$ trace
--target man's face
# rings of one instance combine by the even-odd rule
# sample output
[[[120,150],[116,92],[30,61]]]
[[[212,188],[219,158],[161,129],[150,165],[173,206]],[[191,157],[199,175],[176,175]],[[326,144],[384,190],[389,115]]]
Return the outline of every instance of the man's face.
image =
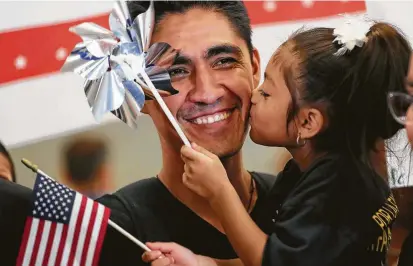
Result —
[[[174,88],[180,92],[176,95],[164,98],[165,102],[187,136],[191,142],[195,142],[221,157],[229,156],[239,151],[245,138],[248,122],[251,94],[253,89],[258,85],[260,75],[258,54],[255,50],[252,61],[245,41],[235,33],[226,17],[216,12],[195,8],[183,14],[169,14],[161,21],[153,35],[152,42],[166,42],[179,51],[179,55],[175,63],[170,69],[170,73]],[[180,149],[182,142],[158,106],[147,102],[147,111],[151,116],[161,136],[161,141]]]

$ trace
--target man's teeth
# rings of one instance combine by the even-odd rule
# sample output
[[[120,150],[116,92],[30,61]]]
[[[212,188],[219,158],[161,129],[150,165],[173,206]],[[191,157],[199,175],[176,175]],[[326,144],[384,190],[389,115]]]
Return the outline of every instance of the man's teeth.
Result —
[[[222,113],[211,115],[200,117],[194,120],[193,122],[196,124],[210,124],[221,121],[226,119],[230,116],[231,112],[224,112],[226,113]]]

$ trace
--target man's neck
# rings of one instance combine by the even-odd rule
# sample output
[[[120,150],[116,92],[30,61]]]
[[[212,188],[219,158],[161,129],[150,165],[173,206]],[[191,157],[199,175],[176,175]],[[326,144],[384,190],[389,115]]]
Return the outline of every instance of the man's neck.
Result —
[[[163,166],[158,176],[160,180],[177,199],[189,207],[198,205],[201,208],[206,208],[207,202],[206,200],[200,197],[185,186],[182,181],[182,176],[184,172],[184,164],[180,156],[180,154],[175,151],[171,151],[167,149],[163,149]],[[241,152],[240,152],[222,162],[227,172],[228,178],[240,197],[243,203],[247,206],[251,197],[250,192],[251,176],[248,171],[244,169],[243,165]],[[191,203],[191,206],[187,205]]]

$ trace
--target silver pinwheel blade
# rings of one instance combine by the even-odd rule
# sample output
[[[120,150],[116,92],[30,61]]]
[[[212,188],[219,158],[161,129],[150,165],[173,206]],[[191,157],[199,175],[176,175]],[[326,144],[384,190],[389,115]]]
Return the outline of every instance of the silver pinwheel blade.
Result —
[[[170,96],[179,93],[173,88],[168,70],[175,60],[177,53],[168,43],[157,43],[150,45],[150,41],[154,25],[154,9],[152,1],[147,10],[133,19],[130,14],[127,5],[124,1],[117,1],[109,17],[110,30],[93,23],[83,23],[71,28],[71,31],[81,37],[82,42],[77,44],[66,60],[61,70],[65,72],[74,72],[86,79],[84,86],[85,93],[92,112],[96,120],[100,121],[105,113],[111,112],[132,128],[137,128],[137,120],[146,100],[154,99],[153,94],[142,77],[142,73],[146,73],[151,82],[162,97]]]

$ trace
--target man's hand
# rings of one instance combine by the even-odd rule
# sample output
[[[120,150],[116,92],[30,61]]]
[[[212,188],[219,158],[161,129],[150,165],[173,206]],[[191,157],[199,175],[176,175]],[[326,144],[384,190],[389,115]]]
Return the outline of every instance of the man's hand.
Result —
[[[184,145],[181,150],[181,156],[184,162],[185,162],[183,178],[183,183],[194,192],[210,201],[214,199],[228,187],[232,187],[227,176],[226,170],[217,156],[194,143],[192,145],[192,149]]]
[[[144,253],[142,257],[143,261],[149,263],[153,266],[201,266],[198,262],[198,258],[193,252],[186,248],[177,244],[173,243],[161,243],[147,243],[147,245],[152,251]]]

